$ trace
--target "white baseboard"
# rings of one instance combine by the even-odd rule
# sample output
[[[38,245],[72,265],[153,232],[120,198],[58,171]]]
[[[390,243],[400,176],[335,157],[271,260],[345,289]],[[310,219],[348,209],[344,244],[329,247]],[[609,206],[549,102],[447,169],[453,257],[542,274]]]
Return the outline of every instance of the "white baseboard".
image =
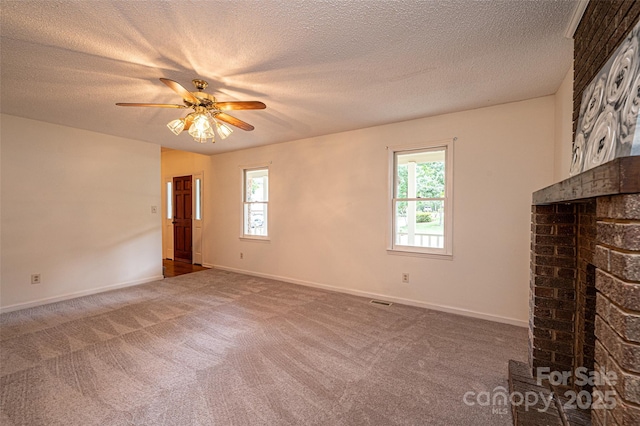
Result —
[[[282,276],[274,275],[207,263],[202,263],[204,267],[212,268],[291,283],[310,287],[319,288],[349,294],[429,309],[440,311],[507,324],[528,328],[528,322],[516,319],[489,314],[465,309],[414,300],[358,290],[344,288]],[[11,305],[0,308],[0,313],[10,312],[75,298],[142,284],[163,279],[162,275],[87,290]]]
[[[40,299],[33,301],[20,303],[3,307],[0,307],[0,313],[4,313],[43,305],[75,298],[99,293],[103,292],[147,283],[164,279],[163,275],[159,275],[138,280],[110,285],[92,289],[75,292],[57,296]]]
[[[319,288],[359,296],[424,308],[476,318],[528,328],[528,322],[521,320],[459,308],[443,305],[430,303],[375,293],[338,287],[276,275],[262,273],[234,268],[221,265],[202,265],[217,269],[286,282],[305,286]]]

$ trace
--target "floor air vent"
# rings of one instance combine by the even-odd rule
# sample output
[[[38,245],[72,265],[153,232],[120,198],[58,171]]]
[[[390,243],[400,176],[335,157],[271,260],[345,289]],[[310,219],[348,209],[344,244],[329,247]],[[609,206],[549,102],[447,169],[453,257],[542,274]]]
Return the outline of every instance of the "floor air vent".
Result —
[[[390,306],[393,304],[390,302],[383,301],[377,300],[371,300],[370,303],[380,305],[386,306]]]

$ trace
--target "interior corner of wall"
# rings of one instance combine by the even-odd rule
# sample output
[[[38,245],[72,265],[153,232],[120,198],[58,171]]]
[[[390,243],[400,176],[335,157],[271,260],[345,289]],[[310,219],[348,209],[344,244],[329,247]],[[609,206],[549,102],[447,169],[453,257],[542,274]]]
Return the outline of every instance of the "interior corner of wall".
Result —
[[[555,123],[554,128],[554,173],[553,178],[555,182],[562,180],[569,177],[569,171],[573,138],[573,80],[574,74],[572,65],[567,72],[560,86],[554,95],[555,99],[554,106],[554,119]]]

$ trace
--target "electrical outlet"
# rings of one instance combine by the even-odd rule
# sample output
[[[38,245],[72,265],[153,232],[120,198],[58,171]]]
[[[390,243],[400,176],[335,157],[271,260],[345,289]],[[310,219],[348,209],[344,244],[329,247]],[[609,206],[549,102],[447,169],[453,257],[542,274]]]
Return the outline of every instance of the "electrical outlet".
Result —
[[[244,253],[240,252],[240,259],[243,259],[243,254]]]
[[[409,273],[402,273],[402,282],[405,283],[409,283]]]
[[[157,212],[157,206],[151,206],[151,212],[152,214],[156,214]]]
[[[41,275],[39,274],[32,274],[31,277],[31,284],[40,284],[41,282]]]

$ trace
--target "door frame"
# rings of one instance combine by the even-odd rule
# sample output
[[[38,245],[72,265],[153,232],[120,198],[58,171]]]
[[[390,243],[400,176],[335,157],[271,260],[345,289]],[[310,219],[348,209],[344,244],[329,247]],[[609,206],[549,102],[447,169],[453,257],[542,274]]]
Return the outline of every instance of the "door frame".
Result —
[[[182,173],[165,176],[163,180],[162,196],[163,202],[163,258],[174,260],[173,211],[170,215],[168,211],[169,199],[173,204],[173,178],[191,175],[192,179],[192,264],[203,264],[203,248],[204,244],[203,233],[205,212],[204,201],[204,193],[205,184],[203,171],[189,173]],[[196,212],[196,194],[199,186],[199,192],[200,214],[198,219]],[[171,194],[168,194],[168,183],[171,183]],[[199,185],[195,182],[199,179]]]

